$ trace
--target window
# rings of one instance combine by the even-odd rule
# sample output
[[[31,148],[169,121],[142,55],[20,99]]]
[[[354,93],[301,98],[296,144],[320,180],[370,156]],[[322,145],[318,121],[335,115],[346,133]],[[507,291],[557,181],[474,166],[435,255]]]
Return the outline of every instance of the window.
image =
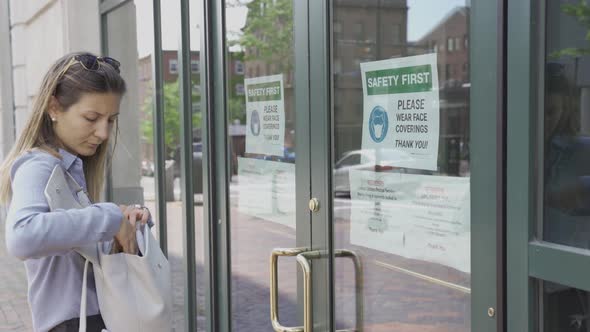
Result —
[[[244,73],[244,65],[242,61],[236,60],[235,63],[235,74],[239,75],[243,75]]]
[[[353,71],[357,71],[360,70],[360,66],[361,60],[359,59],[355,59],[354,62],[354,66]]]
[[[464,43],[465,49],[467,49],[469,45],[468,44],[468,37],[466,34],[464,37]]]
[[[588,30],[583,23],[574,23],[557,8],[571,2],[565,0],[547,2],[547,15],[545,49],[545,80],[540,82],[544,87],[544,125],[540,129],[544,134],[544,140],[538,143],[543,149],[544,165],[540,179],[543,184],[543,216],[542,220],[543,230],[542,237],[546,241],[579,248],[590,249],[590,180],[588,169],[590,169],[590,140],[588,136],[588,117],[590,110],[587,106],[588,85],[590,87],[590,57],[585,52],[588,46],[587,39]]]
[[[399,24],[395,24],[392,26],[391,33],[392,33],[391,42],[395,45],[399,45],[401,42],[401,27]]]
[[[358,22],[353,25],[353,32],[356,38],[361,39],[365,38],[364,37],[363,24],[360,22]]]
[[[243,96],[244,94],[244,85],[242,84],[236,84],[235,89],[235,94],[239,96]]]
[[[192,106],[192,112],[195,113],[199,113],[200,111],[200,102],[193,102],[191,106]]]
[[[178,72],[178,63],[177,59],[170,59],[169,62],[169,73],[172,74],[177,74]]]
[[[335,21],[333,25],[333,32],[336,33],[341,33],[342,31],[342,26],[340,22],[336,21]]]
[[[587,318],[590,312],[587,306],[588,301],[590,298],[590,293],[581,289],[547,281],[542,281],[542,300],[543,304],[542,309],[539,313],[539,318],[543,323],[545,331],[588,331],[588,322]]]
[[[446,125],[444,129],[446,132],[446,134],[455,135],[460,133],[461,131],[460,123],[461,119],[458,114],[449,114],[447,117],[447,121]]]
[[[333,63],[333,70],[335,74],[338,74],[342,72],[342,68],[340,59],[335,59]]]
[[[264,16],[265,15],[266,3],[262,2],[260,4],[260,12],[261,16]]]
[[[447,41],[447,49],[450,53],[451,52],[454,50],[454,39],[452,38],[448,38]]]
[[[191,72],[194,73],[199,73],[199,60],[191,60]]]
[[[196,84],[192,86],[192,94],[195,95],[200,95],[201,90],[201,86],[198,84]]]
[[[454,45],[456,50],[461,50],[461,41],[459,37],[455,38],[455,40]]]
[[[362,264],[364,281],[355,284],[352,263],[341,259],[333,259],[332,274],[335,303],[334,330],[352,328],[370,330],[394,331],[403,325],[408,332],[420,330],[466,332],[471,331],[471,261],[470,182],[470,160],[466,150],[470,143],[469,112],[470,105],[469,90],[453,82],[463,62],[468,61],[463,48],[457,53],[456,39],[469,31],[469,19],[457,19],[458,15],[441,24],[436,20],[413,21],[412,17],[453,15],[458,11],[451,1],[434,1],[419,9],[411,1],[377,0],[364,1],[342,0],[333,2],[331,17],[342,24],[342,41],[333,43],[330,50],[332,74],[331,100],[333,117],[330,147],[336,161],[332,175],[333,208],[332,233],[325,237],[334,248],[352,250],[362,260],[377,264]],[[376,96],[367,107],[367,96],[363,97],[361,73],[357,62],[439,53],[432,57],[432,66],[440,66],[438,102],[430,105],[440,117],[436,122],[438,142],[433,150],[431,170],[419,170],[408,165],[416,156],[404,148],[418,142],[396,142],[395,134],[406,129],[426,131],[426,127],[400,128],[401,118],[376,108],[377,103],[385,110],[398,109]],[[397,265],[460,286],[463,291],[431,290],[415,293],[417,301],[401,301],[383,288],[387,283],[403,284],[408,289],[416,288],[417,282],[383,270],[388,264],[393,272]],[[400,316],[390,314],[392,307],[402,307],[405,313]],[[415,27],[433,31],[406,36]],[[367,290],[356,304],[355,295],[360,286]],[[379,275],[380,285],[370,282],[371,275]],[[363,302],[372,304],[370,310],[360,308]],[[471,9],[460,9],[467,18]],[[460,227],[445,229],[449,222]],[[413,246],[414,241],[424,241],[418,246]],[[345,204],[346,213],[338,212]],[[345,74],[337,74],[340,66]],[[378,67],[387,70],[384,62]],[[405,117],[408,124],[416,122]],[[452,52],[446,55],[447,46]]]
[[[446,80],[450,79],[450,77],[452,73],[452,68],[451,64],[446,64],[445,67],[445,78]]]

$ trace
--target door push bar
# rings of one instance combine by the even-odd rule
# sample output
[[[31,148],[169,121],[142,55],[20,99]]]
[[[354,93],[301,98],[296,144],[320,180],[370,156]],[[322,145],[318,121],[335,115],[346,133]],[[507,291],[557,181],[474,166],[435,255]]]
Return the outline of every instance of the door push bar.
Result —
[[[308,248],[301,247],[299,248],[276,248],[271,252],[270,261],[270,309],[271,321],[274,331],[279,332],[312,332],[312,277],[310,260],[322,257],[325,251],[309,251]],[[303,291],[304,295],[304,325],[296,327],[286,327],[279,323],[278,300],[278,256],[295,256],[298,263],[302,267],[304,282],[304,287]],[[363,320],[363,291],[362,268],[360,258],[353,251],[341,249],[342,250],[335,250],[335,257],[343,257],[350,258],[353,262],[355,268],[356,300],[356,326],[354,329],[338,330],[336,332],[362,332]]]

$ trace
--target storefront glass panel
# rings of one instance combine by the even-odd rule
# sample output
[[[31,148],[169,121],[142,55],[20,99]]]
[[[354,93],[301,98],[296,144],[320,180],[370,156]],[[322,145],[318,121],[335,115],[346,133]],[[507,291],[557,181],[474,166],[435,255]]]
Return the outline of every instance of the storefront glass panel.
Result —
[[[154,44],[154,10],[152,1],[128,1],[106,14],[107,44],[108,53],[122,62],[121,71],[128,85],[128,91],[123,102],[118,125],[119,130],[116,148],[113,157],[110,185],[113,200],[123,204],[140,203],[149,208],[154,218],[154,232],[159,236],[156,199],[165,201],[166,211],[166,241],[172,276],[173,296],[173,324],[175,331],[184,331],[187,325],[185,302],[187,295],[185,289],[187,275],[184,264],[185,247],[183,231],[183,216],[181,162],[180,153],[181,131],[180,115],[183,111],[180,96],[180,73],[182,69],[178,57],[181,23],[180,3],[176,1],[162,0],[159,13],[161,34],[162,88],[163,110],[164,148],[163,152],[165,164],[161,166],[165,185],[163,191],[156,193],[155,136],[154,115],[156,104],[154,86],[155,53]],[[199,53],[201,35],[198,29],[202,24],[202,1],[191,2],[190,13],[191,30],[191,55],[190,72],[191,88],[193,137],[193,190],[195,194],[195,220],[186,221],[195,223],[197,278],[197,306],[196,311],[198,330],[204,330],[206,321],[205,312],[205,276],[204,257],[202,191],[202,151],[200,147],[201,134],[200,79]],[[137,46],[129,48],[130,43]]]
[[[333,0],[332,43],[334,163],[333,176],[333,240],[335,253],[334,274],[336,328],[369,331],[471,331],[471,268],[469,118],[470,111],[469,38],[470,1],[361,1]]]
[[[179,50],[181,15],[179,1],[162,0],[161,8],[162,48],[161,52],[163,88],[162,94],[164,107],[164,123],[165,193],[160,195],[166,202],[167,216],[168,256],[172,273],[173,295],[173,315],[175,331],[185,331],[188,317],[185,306],[188,295],[185,288],[187,275],[184,264],[185,256],[184,230],[183,222],[194,222],[190,220],[184,221],[183,214],[184,207],[182,200],[184,187],[181,181],[185,181],[181,171],[181,112],[183,112],[180,91],[181,87],[180,76],[182,63],[179,59]],[[202,208],[195,206],[195,221],[197,225],[202,224]],[[191,8],[190,18],[196,19],[196,8]],[[195,315],[203,314],[203,306],[198,306]],[[191,51],[191,58],[198,59],[198,53]],[[201,251],[202,243],[196,246],[197,252]],[[198,32],[191,30],[190,33],[195,33],[199,36]],[[200,81],[194,81],[195,86]],[[198,118],[195,114],[192,118]],[[185,46],[190,47],[193,43]],[[201,303],[205,302],[201,298]]]
[[[546,332],[569,332],[588,331],[590,327],[588,319],[590,315],[588,308],[590,304],[590,294],[586,291],[550,282],[542,282],[542,298],[543,298],[540,324],[542,325],[541,331]]]
[[[295,62],[293,0],[255,0],[247,3],[232,1],[226,2],[226,72],[229,164],[231,275],[231,331],[272,331],[270,311],[269,258],[274,248],[295,248],[296,236],[295,198],[296,192],[295,165],[295,107],[294,90],[297,84],[294,80]],[[302,325],[297,318],[297,266],[294,257],[281,257],[278,263],[279,286],[278,297],[278,309],[281,324],[288,326]]]
[[[143,135],[143,123],[151,114],[145,112],[145,104],[152,89],[148,82],[151,71],[146,72],[138,58],[138,54],[152,54],[154,45],[142,43],[141,35],[153,35],[153,24],[151,19],[141,14],[141,10],[151,12],[151,4],[142,6],[139,10],[134,2],[130,1],[112,11],[105,14],[106,22],[106,45],[102,46],[106,49],[108,55],[118,60],[121,64],[121,74],[127,83],[127,91],[121,103],[121,111],[115,126],[116,139],[112,140],[113,151],[110,162],[110,175],[107,180],[110,199],[118,204],[142,204],[149,208],[154,217],[157,213],[155,201],[155,184],[153,180],[154,164],[154,155]],[[157,225],[153,230],[158,235]]]
[[[590,49],[588,45],[588,8],[583,2],[561,0],[546,2],[544,82],[544,110],[542,115],[544,119],[543,136],[544,166],[542,182],[544,186],[543,205],[543,240],[581,248],[590,249],[590,60]]]

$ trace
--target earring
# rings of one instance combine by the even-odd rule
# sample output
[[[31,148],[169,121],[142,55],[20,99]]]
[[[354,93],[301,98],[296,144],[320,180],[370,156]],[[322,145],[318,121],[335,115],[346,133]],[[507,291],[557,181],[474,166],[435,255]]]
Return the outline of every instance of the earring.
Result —
[[[54,123],[56,120],[56,118],[52,117],[51,119]]]

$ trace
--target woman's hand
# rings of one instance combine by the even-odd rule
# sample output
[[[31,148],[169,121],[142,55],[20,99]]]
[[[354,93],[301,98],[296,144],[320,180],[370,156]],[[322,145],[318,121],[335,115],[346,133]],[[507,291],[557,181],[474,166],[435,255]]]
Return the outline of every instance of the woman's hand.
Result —
[[[123,214],[120,227],[118,232],[115,236],[115,240],[113,248],[113,253],[120,252],[124,252],[130,254],[137,254],[138,249],[136,239],[136,232],[135,225],[136,217],[134,217],[132,222],[130,216],[135,215],[133,211],[134,211],[135,207],[131,206],[119,205],[120,208]]]
[[[131,254],[137,254],[138,251],[135,233],[135,226],[138,220],[143,226],[150,220],[150,211],[145,207],[137,204],[128,206],[124,205],[119,205],[119,206],[124,217],[121,221],[121,226],[115,238],[111,253],[116,253],[123,252]]]
[[[141,225],[146,225],[150,218],[150,212],[148,208],[144,206],[135,203],[134,208],[132,215],[130,215],[130,219],[134,224],[136,221],[140,221]]]

